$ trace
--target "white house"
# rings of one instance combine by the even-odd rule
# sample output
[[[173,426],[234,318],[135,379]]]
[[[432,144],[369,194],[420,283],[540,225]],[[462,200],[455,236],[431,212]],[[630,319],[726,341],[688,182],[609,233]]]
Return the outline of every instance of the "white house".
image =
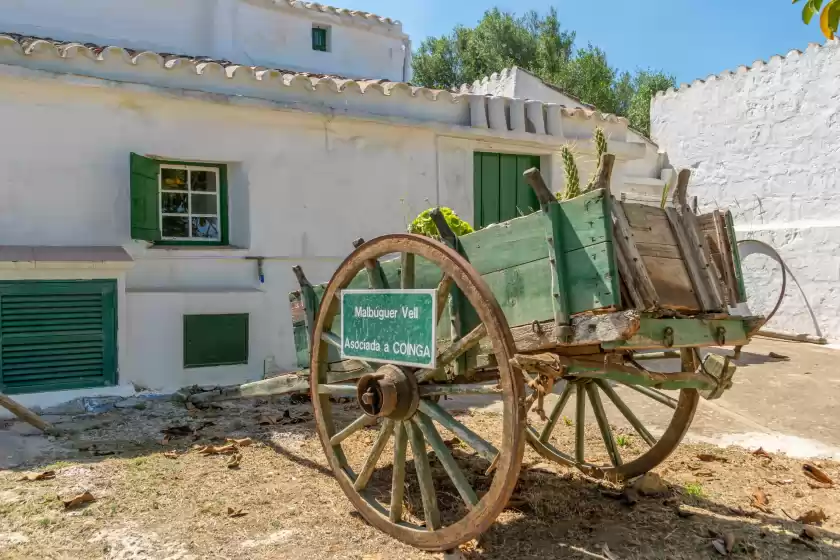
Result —
[[[739,237],[765,240],[779,252],[798,283],[790,281],[783,304],[769,326],[777,330],[815,335],[840,340],[840,138],[840,41],[835,39],[822,46],[812,43],[805,52],[795,51],[699,81],[657,95],[652,102],[652,135],[675,167],[694,167],[690,191],[706,209],[717,205],[732,208]],[[780,270],[767,259],[756,257],[746,261],[748,296],[758,309],[768,311],[780,290]]]
[[[449,92],[410,86],[410,43],[399,22],[366,13],[295,1],[273,0],[31,0],[4,5],[0,18],[0,243],[0,389],[26,404],[43,406],[84,396],[133,393],[137,387],[165,391],[193,384],[234,384],[297,367],[287,293],[297,288],[291,266],[301,264],[312,281],[325,281],[352,248],[351,241],[403,230],[414,216],[431,205],[447,205],[478,226],[513,215],[518,209],[491,205],[482,193],[517,188],[516,181],[494,172],[506,165],[539,165],[554,189],[563,187],[558,149],[574,140],[586,170],[594,127],[604,126],[616,158],[616,185],[660,184],[661,164],[650,142],[629,130],[625,119],[602,114],[514,70],[513,90]],[[476,161],[489,172],[474,174]]]

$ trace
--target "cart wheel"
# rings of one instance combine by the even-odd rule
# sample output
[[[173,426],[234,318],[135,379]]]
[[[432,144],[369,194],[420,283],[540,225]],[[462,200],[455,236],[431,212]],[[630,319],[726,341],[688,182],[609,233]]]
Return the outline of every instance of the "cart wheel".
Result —
[[[539,453],[546,458],[578,469],[590,476],[618,482],[636,477],[650,471],[665,460],[678,446],[692,422],[699,400],[697,389],[681,389],[677,400],[663,392],[646,387],[615,383],[624,396],[632,395],[631,389],[642,396],[640,407],[653,406],[667,426],[659,437],[655,437],[633,412],[608,380],[576,379],[558,383],[559,397],[547,412],[546,420],[541,422],[536,412],[528,414],[527,441]],[[602,395],[624,416],[633,430],[618,430],[609,424]],[[596,421],[597,431],[593,425],[587,429],[586,418],[587,400]],[[574,418],[562,414],[570,400],[575,402]],[[561,451],[558,446],[569,451]]]
[[[463,257],[439,242],[418,235],[398,234],[380,237],[358,247],[340,266],[324,292],[312,338],[310,387],[319,437],[339,485],[362,516],[378,529],[406,543],[425,550],[442,551],[452,549],[486,531],[506,505],[518,479],[524,448],[523,379],[508,365],[515,346],[506,319],[487,285]],[[416,270],[418,287],[432,287],[438,282],[438,302],[443,301],[453,283],[472,307],[481,323],[461,340],[470,344],[442,344],[438,340],[438,368],[454,361],[468,349],[480,343],[482,348],[490,348],[498,365],[498,383],[437,384],[426,379],[440,378],[431,371],[392,365],[368,365],[369,373],[354,381],[328,372],[328,345],[341,346],[340,336],[331,331],[338,314],[341,293],[362,270],[374,271],[379,258],[394,255],[402,258],[401,287],[414,288]],[[443,394],[480,394],[483,405],[490,395],[503,417],[481,427],[481,436],[455,418],[436,398]],[[458,438],[445,442],[441,427]],[[359,409],[338,396],[352,397]],[[381,398],[371,398],[371,388]],[[427,445],[435,453],[427,455]]]

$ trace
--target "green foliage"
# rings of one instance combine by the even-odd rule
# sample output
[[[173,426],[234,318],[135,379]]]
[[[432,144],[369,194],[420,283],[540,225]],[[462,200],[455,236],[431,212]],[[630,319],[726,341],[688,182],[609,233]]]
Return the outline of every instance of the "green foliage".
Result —
[[[803,6],[802,15],[803,24],[809,25],[812,18],[816,13],[820,13],[820,28],[824,35],[828,40],[832,39],[837,31],[840,20],[840,0],[829,0],[823,8],[823,0],[807,0]],[[793,0],[793,4],[797,3],[801,0]]]
[[[438,230],[431,217],[431,211],[434,209],[427,209],[420,214],[413,220],[408,229],[408,233],[419,234],[429,237],[438,238],[439,234]],[[447,207],[441,207],[440,210],[449,226],[457,236],[462,236],[474,231],[471,225],[459,218],[453,210]]]
[[[658,71],[639,70],[634,73],[620,72],[609,65],[606,53],[592,44],[575,50],[575,32],[562,30],[556,9],[552,8],[543,16],[533,10],[520,17],[494,8],[487,11],[474,28],[458,26],[450,34],[425,39],[413,56],[414,81],[420,85],[444,89],[456,88],[463,84],[468,84],[506,68],[517,66],[558,87],[586,103],[594,105],[601,111],[628,117],[632,127],[649,136],[649,117],[650,99],[655,92],[675,86],[674,78]]]
[[[622,434],[618,434],[615,439],[618,446],[623,447],[628,447],[630,444],[630,440],[629,436]]]
[[[702,498],[705,494],[704,490],[701,484],[696,482],[694,483],[690,483],[685,486],[685,490],[687,495],[697,498]]]

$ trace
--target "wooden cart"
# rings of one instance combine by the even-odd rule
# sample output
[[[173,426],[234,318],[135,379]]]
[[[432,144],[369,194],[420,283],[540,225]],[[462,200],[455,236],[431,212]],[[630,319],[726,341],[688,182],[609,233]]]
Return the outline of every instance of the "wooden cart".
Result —
[[[761,323],[759,318],[733,315],[745,298],[731,218],[727,211],[697,216],[685,202],[689,173],[681,172],[667,208],[616,201],[608,192],[612,155],[604,155],[594,187],[575,199],[558,202],[534,168],[524,173],[542,206],[539,211],[457,238],[439,213],[432,212],[442,241],[412,234],[396,234],[354,243],[355,251],[340,265],[328,285],[311,285],[299,267],[294,267],[302,289],[291,294],[299,358],[309,366],[309,384],[320,440],[342,490],[369,523],[400,540],[426,550],[449,550],[487,530],[505,506],[516,485],[526,442],[547,459],[578,468],[589,476],[619,481],[641,475],[666,459],[687,432],[701,396],[714,399],[730,386],[734,368],[725,357],[697,352],[702,347],[734,346],[738,352]],[[360,357],[342,336],[342,294],[369,289],[395,297],[412,289],[433,289],[435,323],[433,367],[412,367]],[[462,409],[477,402],[497,412],[477,430],[452,412],[452,403]],[[632,408],[642,398],[646,408],[659,407],[668,419],[656,428],[646,426]],[[676,371],[654,373],[642,365],[652,350],[657,357],[676,357]],[[609,423],[605,407],[624,417],[626,435]],[[576,408],[571,418],[562,414],[571,402]],[[586,411],[597,421],[587,428]]]

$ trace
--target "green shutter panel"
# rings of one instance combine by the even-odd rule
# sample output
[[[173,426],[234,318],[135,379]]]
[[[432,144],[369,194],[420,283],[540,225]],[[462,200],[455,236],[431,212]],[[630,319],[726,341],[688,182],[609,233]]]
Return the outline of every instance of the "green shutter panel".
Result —
[[[494,223],[505,221],[534,212],[539,206],[536,196],[524,180],[523,172],[531,167],[539,167],[540,156],[474,152],[474,228],[479,229]]]
[[[249,314],[218,314],[184,315],[184,367],[188,368],[248,364],[249,334]]]
[[[0,283],[0,391],[12,394],[105,386],[116,384],[116,283],[112,281],[81,281],[75,282],[23,281]]]
[[[161,239],[159,212],[159,179],[160,167],[157,161],[136,154],[131,152],[130,161],[131,220],[131,239],[151,241],[157,241]]]

